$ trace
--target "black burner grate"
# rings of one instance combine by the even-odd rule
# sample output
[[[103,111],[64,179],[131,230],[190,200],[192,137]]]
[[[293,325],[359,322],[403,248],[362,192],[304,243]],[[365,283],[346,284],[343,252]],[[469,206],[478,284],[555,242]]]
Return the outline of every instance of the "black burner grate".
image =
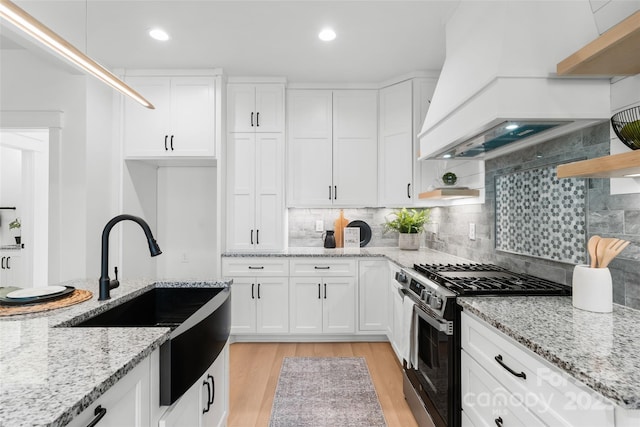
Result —
[[[571,287],[544,279],[524,274],[517,274],[498,266],[490,264],[472,264],[438,265],[417,264],[413,267],[425,276],[459,295],[571,295]]]

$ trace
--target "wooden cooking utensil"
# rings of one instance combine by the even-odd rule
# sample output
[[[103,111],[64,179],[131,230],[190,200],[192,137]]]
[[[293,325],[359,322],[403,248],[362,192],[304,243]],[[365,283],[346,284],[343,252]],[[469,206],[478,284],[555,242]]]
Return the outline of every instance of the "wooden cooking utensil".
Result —
[[[597,258],[596,251],[598,242],[601,238],[600,236],[596,235],[595,235],[590,238],[588,242],[588,246],[587,246],[590,259],[590,267],[592,268],[596,268],[598,259]]]
[[[334,223],[335,236],[336,244],[336,248],[340,248],[343,247],[344,240],[343,239],[343,234],[344,228],[348,225],[350,221],[344,217],[344,213],[341,208],[338,219]]]
[[[612,242],[616,242],[620,240],[621,239],[611,238],[602,238],[598,241],[596,253],[597,263],[598,261],[597,267],[599,268],[603,268],[602,265],[602,261],[604,256],[605,250]]]
[[[605,249],[603,257],[600,261],[600,268],[606,268],[612,260],[631,243],[628,241],[616,239],[618,241],[611,242]]]

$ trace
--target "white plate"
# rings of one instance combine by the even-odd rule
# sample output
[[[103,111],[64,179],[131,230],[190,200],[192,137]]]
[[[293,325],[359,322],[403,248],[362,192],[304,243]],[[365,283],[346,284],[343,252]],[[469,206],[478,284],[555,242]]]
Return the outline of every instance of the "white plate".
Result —
[[[49,286],[47,287],[27,288],[14,291],[11,292],[6,295],[7,298],[12,298],[16,299],[21,298],[26,298],[44,296],[50,295],[64,291],[67,288],[63,286]]]

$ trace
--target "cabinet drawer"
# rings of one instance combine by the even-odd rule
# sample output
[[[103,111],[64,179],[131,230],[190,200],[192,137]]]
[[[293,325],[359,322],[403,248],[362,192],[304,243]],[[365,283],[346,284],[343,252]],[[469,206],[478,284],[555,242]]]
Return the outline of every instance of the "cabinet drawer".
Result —
[[[291,276],[350,276],[356,276],[356,260],[352,258],[339,259],[335,258],[315,257],[317,258],[303,258],[291,260]]]
[[[289,261],[287,258],[275,257],[226,257],[222,259],[222,273],[224,277],[268,276],[289,276]]]
[[[463,350],[476,361],[506,389],[512,394],[526,400],[527,407],[548,425],[561,426],[583,425],[614,426],[613,405],[600,395],[502,333],[471,316],[463,312],[461,318],[461,345]]]
[[[496,425],[529,427],[544,426],[545,424],[527,409],[524,404],[516,398],[464,351],[461,351],[461,379],[462,407],[463,413],[474,426],[496,426]]]

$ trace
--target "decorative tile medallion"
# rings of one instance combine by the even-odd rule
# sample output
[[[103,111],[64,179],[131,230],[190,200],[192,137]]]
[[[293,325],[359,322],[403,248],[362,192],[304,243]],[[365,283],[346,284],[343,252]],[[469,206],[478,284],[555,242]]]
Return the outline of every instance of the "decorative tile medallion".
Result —
[[[587,193],[586,180],[582,178],[558,179],[555,165],[541,168],[520,171],[496,177],[496,250],[575,264],[586,264],[586,197]]]

